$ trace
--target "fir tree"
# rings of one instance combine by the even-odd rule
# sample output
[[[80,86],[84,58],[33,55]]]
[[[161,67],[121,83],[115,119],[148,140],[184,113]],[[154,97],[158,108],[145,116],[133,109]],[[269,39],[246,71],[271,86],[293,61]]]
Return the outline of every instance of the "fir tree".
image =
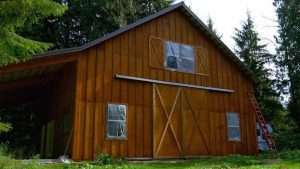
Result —
[[[50,44],[37,41],[24,37],[16,33],[18,29],[22,29],[25,25],[29,25],[37,23],[41,19],[45,17],[62,15],[66,8],[61,5],[54,2],[50,0],[2,0],[0,3],[0,65],[6,65],[11,63],[15,63],[29,59],[33,55],[40,52],[47,50],[50,46]]]
[[[209,30],[213,33],[220,39],[222,38],[222,34],[221,36],[217,31],[214,26],[214,23],[211,17],[209,17],[207,21],[207,26]]]
[[[271,121],[273,116],[277,112],[282,110],[282,106],[279,102],[279,96],[275,90],[273,89],[274,85],[273,81],[269,79],[270,74],[270,70],[265,67],[270,61],[271,55],[266,49],[266,44],[262,44],[258,34],[255,30],[254,24],[252,19],[249,13],[248,13],[246,21],[243,22],[241,30],[237,29],[235,31],[235,36],[233,37],[236,43],[235,51],[240,58],[245,64],[248,68],[252,72],[256,79],[255,86],[255,95],[257,99],[261,106],[263,112],[266,118]]]
[[[67,5],[69,9],[64,15],[64,16],[58,19],[48,18],[44,21],[42,25],[37,25],[36,30],[29,28],[21,33],[25,35],[41,40],[48,39],[55,44],[55,48],[65,48],[79,46],[83,45],[119,28],[136,21],[136,20],[154,13],[170,5],[171,0],[88,0],[90,1],[82,0],[56,0],[56,1]],[[36,34],[33,32],[39,32],[40,34]]]
[[[276,62],[279,67],[279,76],[282,79],[281,84],[281,88],[288,87],[289,89],[290,98],[288,106],[291,115],[296,121],[300,128],[300,0],[275,0],[274,4],[277,9],[278,20],[279,28],[279,36],[277,37],[277,41],[279,45],[277,52]],[[284,77],[287,75],[287,78]]]

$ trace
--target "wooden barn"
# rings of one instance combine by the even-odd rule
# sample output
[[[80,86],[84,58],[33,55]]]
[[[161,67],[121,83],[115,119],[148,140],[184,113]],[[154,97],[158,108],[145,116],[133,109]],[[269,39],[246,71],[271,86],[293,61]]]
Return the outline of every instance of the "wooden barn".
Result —
[[[25,62],[0,68],[0,102],[7,104],[16,104],[34,99],[39,100],[39,105],[35,107],[43,118],[42,124],[36,127],[41,129],[39,142],[42,156],[55,158],[63,154],[68,154],[73,160],[90,160],[95,158],[97,154],[104,153],[117,157],[137,159],[189,158],[201,156],[237,154],[257,154],[256,119],[255,111],[249,98],[249,93],[253,92],[254,79],[249,71],[226,45],[207,28],[203,22],[196,17],[184,3],[180,3],[171,6],[153,15],[149,16],[98,39],[83,46],[79,47],[50,51]]]

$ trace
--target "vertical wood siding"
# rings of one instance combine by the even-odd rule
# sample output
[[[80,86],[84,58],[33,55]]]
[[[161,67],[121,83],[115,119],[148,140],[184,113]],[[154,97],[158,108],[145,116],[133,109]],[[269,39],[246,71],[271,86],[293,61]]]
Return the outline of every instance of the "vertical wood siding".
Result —
[[[197,138],[191,145],[189,155],[197,155],[193,151],[199,148],[204,155],[222,155],[235,153],[246,154],[253,154],[257,152],[255,117],[246,94],[253,89],[250,81],[228,57],[223,54],[204,34],[191,24],[185,16],[180,11],[174,11],[122,34],[97,46],[80,53],[78,60],[77,73],[75,126],[72,157],[76,160],[86,160],[95,158],[97,153],[107,153],[117,157],[153,157],[153,97],[152,84],[115,79],[115,74],[119,74],[167,81],[231,89],[236,91],[232,94],[204,91],[193,94],[193,90],[188,90],[189,94],[193,96],[192,104],[199,113],[198,117],[199,125],[208,144],[208,151],[203,147],[197,147]],[[179,43],[202,47],[203,54],[207,55],[207,76],[158,69],[150,65],[149,38],[153,36]],[[106,140],[106,105],[110,102],[128,104],[127,120],[128,138],[124,140]],[[241,142],[227,142],[226,112],[238,112],[241,119]],[[193,132],[197,132],[196,126],[191,126]],[[190,137],[194,133],[188,133],[185,137]]]

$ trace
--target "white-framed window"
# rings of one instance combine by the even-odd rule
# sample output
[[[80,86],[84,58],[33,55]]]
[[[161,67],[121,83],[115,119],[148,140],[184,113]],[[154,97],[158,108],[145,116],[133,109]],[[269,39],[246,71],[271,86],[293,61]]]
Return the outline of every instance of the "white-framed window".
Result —
[[[109,103],[107,107],[107,138],[110,139],[126,139],[127,137],[127,125],[126,121],[127,111],[127,106],[123,104],[117,104]]]
[[[165,60],[164,64],[167,69],[175,70],[183,72],[195,73],[195,51],[193,47],[188,45],[181,44],[169,41],[165,41]]]
[[[240,126],[240,121],[239,114],[234,112],[228,112],[227,115],[227,124],[228,136],[228,140],[231,141],[241,141]]]

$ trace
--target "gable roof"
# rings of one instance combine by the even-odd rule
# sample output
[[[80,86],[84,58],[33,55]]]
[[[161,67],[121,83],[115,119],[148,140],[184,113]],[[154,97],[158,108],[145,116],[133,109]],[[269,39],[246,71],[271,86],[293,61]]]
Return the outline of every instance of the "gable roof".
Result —
[[[96,45],[100,44],[105,41],[121,34],[141,25],[157,18],[168,13],[178,9],[185,14],[190,21],[199,29],[204,32],[205,35],[209,37],[222,51],[223,52],[228,55],[231,60],[238,65],[242,72],[246,74],[252,81],[256,81],[255,76],[254,78],[253,74],[244,64],[215,34],[209,30],[207,26],[190,10],[190,8],[185,5],[184,2],[182,2],[173,5],[145,18],[140,19],[133,23],[119,29],[102,37],[101,37],[82,46],[62,49],[59,49],[46,52],[39,55],[37,55],[33,58],[39,58],[43,57],[54,56],[73,53],[82,51],[92,47]]]

